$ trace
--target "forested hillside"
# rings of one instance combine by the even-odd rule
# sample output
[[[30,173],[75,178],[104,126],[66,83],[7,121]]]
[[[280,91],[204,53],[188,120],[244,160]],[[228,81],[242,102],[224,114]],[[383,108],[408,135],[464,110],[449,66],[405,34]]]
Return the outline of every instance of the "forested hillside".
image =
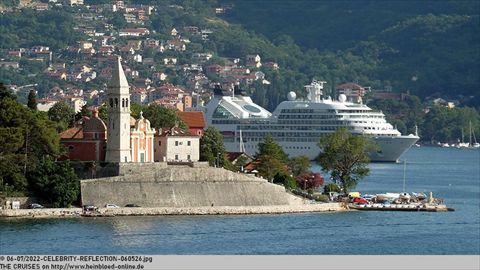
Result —
[[[308,1],[222,1],[224,3],[233,3],[233,8],[223,16],[229,21],[241,24],[247,29],[266,36],[273,40],[282,35],[290,35],[299,46],[317,50],[323,55],[329,52],[349,54],[360,59],[357,81],[369,84],[375,88],[385,88],[391,86],[394,91],[407,91],[424,97],[437,93],[444,96],[455,97],[459,95],[474,95],[478,93],[480,66],[480,24],[479,20],[480,2],[476,1]],[[477,97],[475,103],[476,107],[480,104]]]

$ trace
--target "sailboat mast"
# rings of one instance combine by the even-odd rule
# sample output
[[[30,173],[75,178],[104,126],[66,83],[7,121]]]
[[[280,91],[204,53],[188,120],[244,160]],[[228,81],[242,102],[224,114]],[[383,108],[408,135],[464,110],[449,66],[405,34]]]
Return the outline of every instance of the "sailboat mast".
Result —
[[[472,124],[470,120],[469,123],[469,145],[470,147],[473,146],[472,141]]]
[[[404,164],[403,179],[403,193],[405,193],[405,189],[406,173],[406,159],[404,160]]]

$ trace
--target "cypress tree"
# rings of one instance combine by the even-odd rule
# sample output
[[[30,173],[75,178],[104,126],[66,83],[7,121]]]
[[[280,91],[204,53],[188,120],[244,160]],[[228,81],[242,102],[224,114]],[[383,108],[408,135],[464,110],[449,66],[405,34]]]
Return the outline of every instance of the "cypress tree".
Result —
[[[29,93],[28,97],[28,101],[27,106],[32,110],[37,110],[37,108],[36,95],[35,90],[31,90]]]

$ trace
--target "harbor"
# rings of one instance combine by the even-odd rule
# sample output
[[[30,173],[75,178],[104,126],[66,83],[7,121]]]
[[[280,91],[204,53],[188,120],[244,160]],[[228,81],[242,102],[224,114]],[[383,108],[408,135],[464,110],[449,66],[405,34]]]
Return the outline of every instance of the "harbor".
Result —
[[[407,161],[406,190],[426,194],[433,193],[433,197],[443,198],[448,207],[454,208],[455,212],[430,212],[426,211],[410,212],[399,210],[383,211],[360,210],[293,213],[254,215],[250,214],[180,215],[147,215],[104,217],[81,217],[81,208],[78,216],[55,218],[8,218],[0,218],[1,249],[4,253],[43,254],[67,253],[71,254],[90,253],[113,254],[196,254],[244,254],[303,254],[360,255],[381,254],[398,255],[404,254],[430,255],[479,254],[479,200],[480,188],[478,184],[480,151],[463,151],[453,148],[421,147],[412,149],[403,156]],[[370,165],[371,174],[359,183],[356,190],[362,194],[384,194],[388,192],[403,193],[403,163],[375,163]],[[45,209],[22,209],[39,213]],[[359,248],[363,243],[368,243],[369,248]],[[319,167],[314,165],[312,170],[319,171]]]

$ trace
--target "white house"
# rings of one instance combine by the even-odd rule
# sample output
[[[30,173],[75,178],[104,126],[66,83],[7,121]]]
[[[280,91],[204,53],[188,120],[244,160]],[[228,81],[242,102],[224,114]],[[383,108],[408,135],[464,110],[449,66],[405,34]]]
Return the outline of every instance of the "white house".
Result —
[[[199,160],[200,137],[195,135],[191,135],[188,131],[184,131],[177,127],[169,129],[161,129],[155,134],[154,141],[154,154],[156,162],[169,161],[192,161],[194,162]]]

